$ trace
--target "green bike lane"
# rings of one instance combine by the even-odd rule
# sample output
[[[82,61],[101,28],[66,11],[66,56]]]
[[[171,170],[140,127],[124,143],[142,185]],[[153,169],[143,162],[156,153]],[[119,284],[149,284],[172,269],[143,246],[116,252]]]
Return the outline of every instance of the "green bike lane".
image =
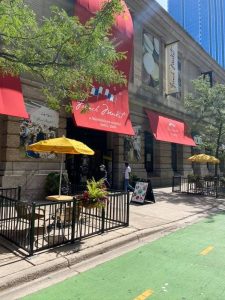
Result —
[[[216,299],[221,300],[225,298],[225,213],[214,215],[198,223],[177,231],[157,240],[100,265],[92,269],[28,296],[22,299],[33,300],[39,299],[44,300],[51,300],[55,299],[66,300],[74,299],[79,300],[143,300],[147,299],[186,300]]]

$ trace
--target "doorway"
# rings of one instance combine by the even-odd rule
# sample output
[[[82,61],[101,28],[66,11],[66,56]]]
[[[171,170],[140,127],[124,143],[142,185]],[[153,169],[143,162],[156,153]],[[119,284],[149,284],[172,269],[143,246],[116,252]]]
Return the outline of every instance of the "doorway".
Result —
[[[98,179],[99,173],[99,167],[101,164],[105,164],[108,174],[108,179],[112,187],[113,184],[113,149],[107,149],[107,133],[103,131],[99,131],[75,126],[72,118],[67,118],[67,137],[73,139],[80,141],[84,143],[96,152],[93,156],[83,155],[66,155],[66,167],[68,174],[69,179],[72,185],[76,187],[76,190],[82,190],[86,185],[86,181],[94,177],[94,178]]]

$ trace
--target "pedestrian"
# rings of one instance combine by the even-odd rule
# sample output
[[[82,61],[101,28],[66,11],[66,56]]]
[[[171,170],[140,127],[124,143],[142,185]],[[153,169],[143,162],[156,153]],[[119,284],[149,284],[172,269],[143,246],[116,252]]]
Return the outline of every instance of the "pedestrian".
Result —
[[[134,189],[129,183],[130,175],[131,171],[131,167],[130,167],[128,162],[125,162],[124,180],[124,188],[125,192],[130,191],[128,190],[134,191]]]
[[[99,178],[102,179],[104,179],[104,183],[107,188],[110,188],[110,183],[108,182],[108,178],[107,178],[108,176],[105,165],[101,164],[99,168],[100,168],[100,174]]]

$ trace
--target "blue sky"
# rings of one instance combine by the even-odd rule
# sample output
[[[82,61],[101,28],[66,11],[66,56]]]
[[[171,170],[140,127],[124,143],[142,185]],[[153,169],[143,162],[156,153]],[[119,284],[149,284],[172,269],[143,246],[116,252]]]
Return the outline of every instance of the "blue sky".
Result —
[[[163,7],[165,7],[163,8],[167,10],[167,0],[155,0]]]

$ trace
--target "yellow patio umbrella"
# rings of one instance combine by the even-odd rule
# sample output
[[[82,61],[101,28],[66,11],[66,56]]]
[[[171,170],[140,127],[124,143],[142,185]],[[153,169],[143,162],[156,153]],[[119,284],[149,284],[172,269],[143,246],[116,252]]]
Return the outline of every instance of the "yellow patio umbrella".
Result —
[[[189,161],[199,163],[212,163],[217,164],[221,161],[220,160],[213,156],[205,154],[196,154],[188,158]]]
[[[94,155],[94,151],[86,145],[83,143],[79,141],[67,138],[63,136],[63,137],[56,138],[52,139],[44,140],[38,142],[27,146],[27,150],[30,150],[36,152],[49,152],[59,154],[78,154],[90,155]],[[63,155],[62,155],[61,160],[60,176],[59,189],[59,195],[61,195],[62,169],[63,171]]]

